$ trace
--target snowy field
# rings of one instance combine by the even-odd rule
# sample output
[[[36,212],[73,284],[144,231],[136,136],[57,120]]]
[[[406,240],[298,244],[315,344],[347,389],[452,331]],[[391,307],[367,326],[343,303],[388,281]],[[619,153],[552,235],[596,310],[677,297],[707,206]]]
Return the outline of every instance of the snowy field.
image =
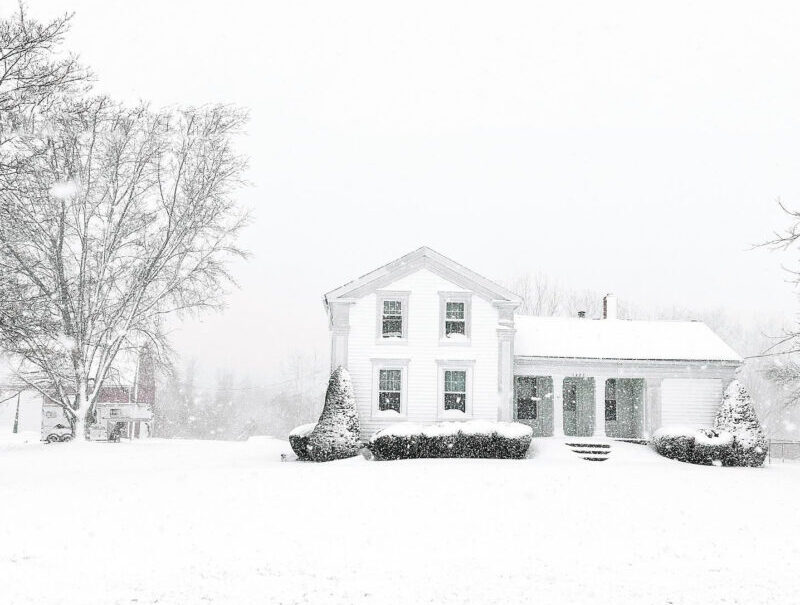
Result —
[[[800,464],[788,463],[757,469],[698,467],[661,459],[644,446],[615,443],[609,462],[585,462],[554,440],[538,440],[530,459],[519,461],[441,460],[372,463],[361,458],[325,464],[280,462],[280,453],[290,451],[285,442],[263,438],[244,443],[176,441],[71,444],[1,443],[0,451],[0,601],[4,604],[249,603],[447,603],[626,604],[800,603]]]

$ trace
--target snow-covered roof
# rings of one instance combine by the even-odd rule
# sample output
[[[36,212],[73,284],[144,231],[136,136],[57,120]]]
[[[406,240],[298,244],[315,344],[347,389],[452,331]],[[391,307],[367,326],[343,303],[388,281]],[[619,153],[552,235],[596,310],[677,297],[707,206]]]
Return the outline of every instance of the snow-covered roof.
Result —
[[[646,321],[522,316],[518,314],[515,318],[516,333],[514,347],[514,356],[531,357],[648,360],[727,361],[741,362],[742,358],[704,323],[697,321]]]

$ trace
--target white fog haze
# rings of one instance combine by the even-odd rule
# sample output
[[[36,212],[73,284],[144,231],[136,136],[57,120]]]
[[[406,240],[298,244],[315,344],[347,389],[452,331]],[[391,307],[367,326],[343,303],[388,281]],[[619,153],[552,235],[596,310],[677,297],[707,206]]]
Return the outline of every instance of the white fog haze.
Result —
[[[76,2],[68,7],[76,13],[67,43],[96,74],[98,89],[128,102],[146,98],[154,105],[223,102],[249,107],[250,121],[240,147],[251,159],[243,199],[255,212],[241,242],[253,257],[232,267],[241,288],[231,293],[226,312],[191,321],[173,339],[177,352],[208,367],[248,373],[257,383],[277,377],[286,352],[312,348],[327,356],[327,324],[321,294],[425,244],[496,281],[509,282],[524,272],[542,272],[568,287],[614,293],[643,307],[723,308],[737,316],[791,319],[796,297],[781,268],[792,256],[749,249],[788,225],[775,200],[800,206],[800,121],[798,6],[788,1],[761,5],[733,2],[673,2],[659,10],[636,3],[437,3],[408,3],[388,9],[370,2],[320,3]],[[64,3],[41,0],[29,5],[29,14],[45,20],[62,12]]]

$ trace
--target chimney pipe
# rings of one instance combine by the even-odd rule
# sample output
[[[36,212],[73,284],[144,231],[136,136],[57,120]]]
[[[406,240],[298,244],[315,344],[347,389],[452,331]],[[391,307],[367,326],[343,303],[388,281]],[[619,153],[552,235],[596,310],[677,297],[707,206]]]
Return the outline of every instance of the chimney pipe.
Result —
[[[603,299],[603,318],[609,320],[617,320],[617,297],[613,294],[608,293]]]

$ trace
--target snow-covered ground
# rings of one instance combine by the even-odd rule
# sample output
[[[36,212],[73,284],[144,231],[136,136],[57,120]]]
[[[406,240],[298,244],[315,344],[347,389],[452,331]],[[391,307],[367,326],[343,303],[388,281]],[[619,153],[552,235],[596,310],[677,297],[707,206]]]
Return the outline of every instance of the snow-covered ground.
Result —
[[[585,462],[555,440],[535,440],[531,459],[516,461],[474,460],[424,460],[373,463],[360,458],[326,464],[296,463],[286,442],[263,438],[244,443],[151,440],[119,443],[40,444],[32,441],[0,442],[0,602],[4,604],[219,603],[471,603],[604,604],[797,603],[800,599],[800,464],[778,464],[760,469],[697,467],[660,458],[644,446],[615,443],[609,462]]]

